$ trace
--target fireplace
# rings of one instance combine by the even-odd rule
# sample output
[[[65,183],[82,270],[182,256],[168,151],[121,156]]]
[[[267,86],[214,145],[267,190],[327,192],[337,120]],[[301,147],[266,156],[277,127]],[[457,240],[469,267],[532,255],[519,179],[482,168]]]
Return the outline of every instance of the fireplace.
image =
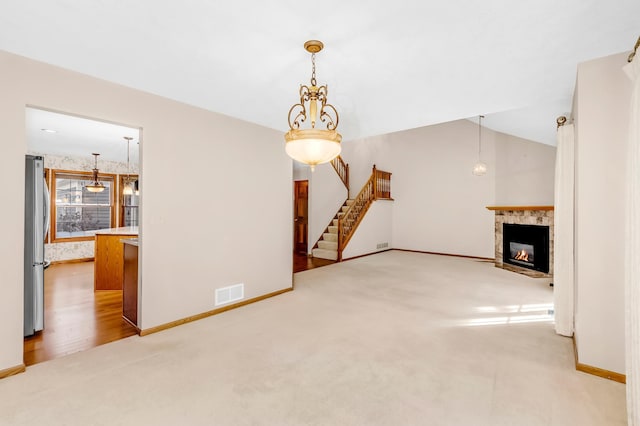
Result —
[[[528,276],[533,278],[552,277],[554,264],[554,215],[553,206],[490,206],[486,208],[495,212],[495,219],[494,224],[495,228],[495,266],[501,268]],[[505,225],[516,225],[546,228],[546,238],[548,242],[545,253],[545,247],[539,247],[540,241],[531,241],[527,239],[516,239],[511,236],[504,236]],[[517,256],[511,256],[511,246],[510,242],[524,245],[516,251],[528,253],[527,249],[532,250],[526,245],[533,246],[533,251],[527,260],[514,259]],[[506,258],[513,259],[513,261],[503,260]],[[515,262],[527,262],[524,264]]]
[[[545,273],[549,273],[549,226],[530,225],[503,223],[503,262],[513,265]]]

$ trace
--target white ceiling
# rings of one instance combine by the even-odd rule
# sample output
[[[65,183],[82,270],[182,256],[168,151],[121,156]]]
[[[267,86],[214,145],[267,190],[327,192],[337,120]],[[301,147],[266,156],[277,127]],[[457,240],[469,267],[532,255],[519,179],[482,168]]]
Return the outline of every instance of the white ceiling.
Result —
[[[0,1],[0,49],[129,86],[283,131],[287,130],[286,112],[297,101],[298,85],[309,83],[311,58],[302,46],[307,39],[321,39],[326,48],[317,55],[317,82],[329,84],[329,101],[340,111],[340,130],[345,141],[485,114],[486,127],[543,143],[555,144],[555,117],[570,112],[577,63],[632,49],[640,31],[640,0],[542,0],[525,2],[509,0],[452,0],[446,1],[412,0],[382,1],[329,0],[318,2],[238,0],[232,1],[193,0],[182,2],[163,0],[112,1],[42,0],[38,1]]]
[[[139,156],[139,129],[132,128],[105,122],[33,108],[25,108],[25,118],[27,133],[27,144],[29,151],[42,154],[65,155],[93,159],[92,153],[100,154],[98,162],[106,160],[123,162],[127,162],[127,140],[123,137],[132,137],[129,146],[129,159],[132,164],[137,164]]]

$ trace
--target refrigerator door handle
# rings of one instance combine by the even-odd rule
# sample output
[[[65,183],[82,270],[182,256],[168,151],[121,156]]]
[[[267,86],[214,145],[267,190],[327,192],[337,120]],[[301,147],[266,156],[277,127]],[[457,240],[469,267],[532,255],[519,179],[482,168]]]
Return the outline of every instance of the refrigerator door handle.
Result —
[[[50,194],[46,180],[45,178],[44,181],[43,189],[44,195],[44,232],[43,237],[45,239],[50,227]]]

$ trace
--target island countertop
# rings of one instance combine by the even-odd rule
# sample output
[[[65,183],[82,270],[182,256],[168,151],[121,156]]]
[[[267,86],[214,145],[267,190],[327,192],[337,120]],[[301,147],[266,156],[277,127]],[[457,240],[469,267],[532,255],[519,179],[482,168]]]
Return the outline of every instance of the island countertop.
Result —
[[[121,241],[123,244],[127,244],[138,247],[139,246],[139,242],[138,238],[130,238],[128,239],[121,239]]]
[[[95,233],[97,235],[138,235],[139,231],[137,226],[131,226],[129,227],[124,227],[112,228],[96,230]]]

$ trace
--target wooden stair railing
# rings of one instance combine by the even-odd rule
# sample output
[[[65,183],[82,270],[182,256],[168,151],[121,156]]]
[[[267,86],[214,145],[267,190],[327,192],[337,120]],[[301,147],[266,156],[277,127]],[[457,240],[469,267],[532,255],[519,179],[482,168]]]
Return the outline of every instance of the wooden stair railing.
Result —
[[[362,219],[372,203],[376,200],[381,199],[392,200],[390,183],[392,173],[378,170],[374,164],[371,175],[358,194],[351,205],[338,220],[338,261],[342,260],[342,252],[350,240]]]
[[[345,186],[348,192],[347,198],[349,198],[350,193],[349,178],[349,165],[344,162],[342,158],[339,155],[332,160],[331,159],[331,164]]]
[[[345,163],[341,156],[338,155],[332,160],[330,162],[334,169],[345,186],[347,190],[347,200],[350,196],[349,175],[349,164]],[[328,226],[312,248],[315,249],[319,247],[319,241],[323,239],[323,234],[329,232]],[[340,209],[334,218],[338,218],[341,213]],[[333,222],[333,218],[331,224]]]

